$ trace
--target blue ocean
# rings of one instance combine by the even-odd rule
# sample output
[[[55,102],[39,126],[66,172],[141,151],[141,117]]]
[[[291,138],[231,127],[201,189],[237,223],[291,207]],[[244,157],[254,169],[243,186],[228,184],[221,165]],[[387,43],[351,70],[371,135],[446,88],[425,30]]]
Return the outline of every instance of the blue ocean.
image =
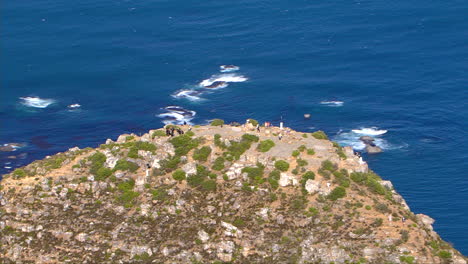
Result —
[[[4,1],[2,5],[1,76],[1,98],[0,102],[1,130],[0,144],[15,142],[25,144],[12,152],[0,152],[1,175],[32,161],[74,147],[96,146],[123,133],[142,133],[169,123],[207,124],[213,117],[243,123],[248,118],[277,123],[282,119],[286,126],[302,131],[324,130],[332,139],[359,150],[363,148],[358,138],[363,135],[375,136],[384,153],[364,156],[370,167],[385,179],[392,181],[414,212],[427,214],[435,219],[434,230],[468,256],[468,153],[467,149],[468,107],[468,3],[464,1],[285,1],[217,1],[105,0],[61,1],[39,0],[35,1]],[[220,68],[221,65],[234,65],[239,68]],[[213,84],[220,87],[213,89],[202,88]],[[310,119],[303,118],[306,113],[311,115]]]

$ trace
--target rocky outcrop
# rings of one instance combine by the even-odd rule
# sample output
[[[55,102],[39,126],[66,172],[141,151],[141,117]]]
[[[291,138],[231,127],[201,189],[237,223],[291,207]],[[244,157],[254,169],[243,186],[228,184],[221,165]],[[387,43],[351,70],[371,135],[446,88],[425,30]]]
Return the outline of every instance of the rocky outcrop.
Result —
[[[375,139],[369,136],[364,136],[360,137],[360,139],[365,145],[365,149],[367,153],[372,154],[374,154],[382,152],[383,150],[378,146],[374,143]]]
[[[28,165],[5,176],[0,185],[0,263],[288,263],[364,263],[466,263],[466,259],[456,250],[437,235],[432,228],[433,219],[423,214],[414,215],[390,182],[385,181],[368,169],[367,163],[353,153],[352,149],[339,147],[324,139],[317,139],[312,134],[281,130],[274,126],[257,132],[251,123],[245,126],[195,127],[183,136],[171,138],[155,130],[141,136],[121,135],[116,141],[110,140],[96,149],[82,149],[74,148]],[[271,140],[275,145],[264,153],[259,146],[264,140]],[[277,137],[279,132],[284,135],[281,141]]]

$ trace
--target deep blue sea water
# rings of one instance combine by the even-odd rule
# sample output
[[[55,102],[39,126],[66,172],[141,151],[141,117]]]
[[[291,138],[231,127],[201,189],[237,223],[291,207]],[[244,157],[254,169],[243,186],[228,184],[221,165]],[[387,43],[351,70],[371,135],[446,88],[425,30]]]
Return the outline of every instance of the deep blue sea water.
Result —
[[[372,128],[389,132],[378,136],[378,144],[384,147],[385,153],[365,157],[371,168],[385,179],[391,180],[414,212],[427,214],[435,219],[434,230],[468,256],[468,163],[466,130],[468,126],[467,92],[468,88],[468,3],[464,1],[261,1],[158,1],[114,0],[52,1],[48,0],[26,1],[4,1],[2,6],[1,29],[1,58],[0,143],[21,142],[28,145],[12,153],[0,153],[1,174],[40,158],[73,147],[95,146],[124,132],[140,133],[163,126],[163,106],[176,105],[197,112],[191,123],[202,124],[214,118],[240,122],[250,117],[263,121],[278,122],[282,116],[287,126],[304,131],[323,130],[340,143],[360,147],[353,129]],[[198,100],[170,96],[182,90],[204,91],[197,84],[219,73],[219,67],[222,63],[240,66],[240,71],[218,77],[244,82],[230,82],[228,87],[200,94]],[[55,100],[46,108],[28,107],[20,96]],[[343,101],[341,106],[325,105],[320,101]],[[81,104],[79,109],[68,109],[68,104]],[[26,157],[11,159],[7,157],[27,153]],[[305,121],[303,113],[311,113],[311,119]]]

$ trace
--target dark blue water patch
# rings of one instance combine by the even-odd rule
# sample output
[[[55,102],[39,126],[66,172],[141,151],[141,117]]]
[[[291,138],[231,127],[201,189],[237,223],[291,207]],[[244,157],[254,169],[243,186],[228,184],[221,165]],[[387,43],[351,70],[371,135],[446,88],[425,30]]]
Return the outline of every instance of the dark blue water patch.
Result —
[[[0,174],[7,173],[14,168],[74,146],[94,147],[123,133],[141,133],[164,125],[157,116],[167,105],[178,105],[197,112],[192,122],[202,124],[214,118],[241,122],[248,118],[278,122],[282,119],[286,125],[301,131],[324,130],[333,138],[354,129],[375,127],[389,131],[380,137],[393,146],[401,146],[375,156],[365,156],[371,167],[384,178],[391,180],[415,212],[427,214],[436,219],[435,230],[466,255],[468,251],[468,239],[463,236],[468,221],[466,195],[466,134],[468,111],[466,101],[468,35],[463,33],[468,26],[466,1],[436,2],[341,1],[329,2],[242,1],[225,3],[218,1],[176,3],[172,1],[143,2],[127,1],[84,1],[65,3],[42,0],[34,2],[10,1],[4,3],[2,42],[0,116],[2,120],[0,143],[24,142],[29,144],[13,153],[0,153]],[[230,83],[228,87],[203,94],[204,101],[196,102],[170,97],[175,91],[191,87],[219,72],[219,65],[232,64],[240,66],[239,73],[250,79],[246,82]],[[44,109],[25,107],[19,97],[34,96],[56,100],[53,104]],[[328,100],[344,101],[341,107],[330,107],[319,103]],[[46,149],[32,142],[32,138],[44,137]],[[81,108],[71,111],[66,106],[79,103]],[[28,157],[8,159],[24,153]],[[312,114],[310,119],[304,119],[304,113]]]

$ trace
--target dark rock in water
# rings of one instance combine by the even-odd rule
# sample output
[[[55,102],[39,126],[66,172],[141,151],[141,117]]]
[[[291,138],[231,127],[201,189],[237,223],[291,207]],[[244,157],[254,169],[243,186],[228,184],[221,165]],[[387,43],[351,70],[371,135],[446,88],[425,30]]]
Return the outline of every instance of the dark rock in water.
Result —
[[[374,143],[375,139],[373,137],[367,136],[361,136],[359,139],[366,145],[365,149],[369,154],[373,154],[382,152],[383,150]]]
[[[382,149],[374,144],[370,145],[367,145],[365,149],[368,152],[366,153],[372,154],[381,153],[382,151]]]
[[[226,82],[222,81],[217,81],[215,82],[214,82],[210,85],[204,87],[206,88],[219,88],[224,87],[228,84]]]
[[[52,147],[52,145],[46,141],[47,136],[38,136],[31,138],[31,143],[32,143],[41,149],[47,149]]]

